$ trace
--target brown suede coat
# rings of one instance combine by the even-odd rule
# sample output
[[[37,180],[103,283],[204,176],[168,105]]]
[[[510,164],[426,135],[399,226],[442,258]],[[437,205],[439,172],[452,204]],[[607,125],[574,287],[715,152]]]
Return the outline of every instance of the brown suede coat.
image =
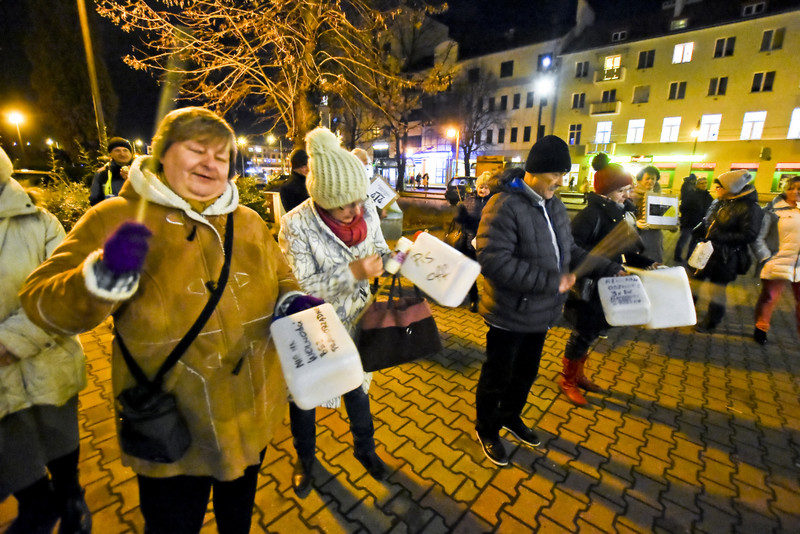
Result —
[[[269,328],[277,301],[289,291],[300,289],[268,228],[255,212],[239,205],[234,184],[200,215],[150,172],[141,172],[141,157],[134,164],[119,197],[109,199],[90,209],[46,262],[30,276],[21,294],[23,306],[35,323],[60,333],[75,333],[92,329],[111,314],[117,331],[147,375],[151,378],[174,346],[190,328],[210,296],[205,283],[218,278],[223,262],[222,240],[228,211],[234,213],[234,239],[230,276],[223,296],[197,339],[165,378],[164,389],[174,393],[191,430],[192,444],[185,456],[173,464],[156,464],[123,455],[123,461],[137,473],[153,477],[181,475],[209,475],[224,481],[240,477],[247,466],[259,463],[259,452],[267,446],[274,426],[285,416],[286,391],[277,355],[269,340]],[[141,195],[149,199],[144,224],[154,233],[138,285],[130,294],[117,297],[98,292],[90,264],[109,235],[124,221],[135,218]],[[135,383],[114,341],[112,359],[112,382],[115,395]]]

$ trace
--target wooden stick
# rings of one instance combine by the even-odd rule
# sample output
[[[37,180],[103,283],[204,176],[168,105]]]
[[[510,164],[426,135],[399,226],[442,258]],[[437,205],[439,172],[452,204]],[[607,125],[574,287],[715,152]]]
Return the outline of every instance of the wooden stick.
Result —
[[[599,242],[593,248],[582,262],[573,270],[573,274],[578,278],[584,276],[593,270],[599,262],[600,258],[610,259],[624,251],[634,244],[638,238],[636,231],[626,222],[622,220]]]

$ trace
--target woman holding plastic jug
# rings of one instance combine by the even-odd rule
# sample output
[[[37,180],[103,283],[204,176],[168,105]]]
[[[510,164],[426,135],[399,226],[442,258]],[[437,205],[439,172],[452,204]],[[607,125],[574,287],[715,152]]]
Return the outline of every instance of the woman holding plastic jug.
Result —
[[[279,243],[303,290],[332,304],[343,323],[354,333],[356,320],[370,299],[369,280],[383,274],[383,260],[390,252],[381,231],[379,218],[375,205],[367,195],[368,183],[362,164],[357,157],[341,147],[338,138],[326,128],[318,128],[306,135],[306,149],[310,157],[307,185],[310,198],[281,220]],[[371,373],[365,373],[362,386],[343,395],[354,443],[355,456],[374,479],[383,480],[388,474],[387,468],[375,451],[374,430],[367,392],[371,381]],[[290,423],[298,458],[294,468],[292,483],[294,491],[303,499],[311,489],[311,471],[315,458],[316,444],[315,409],[303,410],[290,401]],[[342,400],[337,397],[324,404],[325,407],[338,408]]]
[[[594,178],[594,192],[587,193],[587,206],[574,217],[571,224],[572,234],[576,244],[589,252],[619,224],[626,224],[626,212],[625,201],[633,181],[629,173],[621,166],[610,162],[606,154],[600,152],[591,163],[596,172]],[[582,299],[570,292],[565,308],[565,316],[573,323],[574,328],[566,345],[562,363],[563,367],[559,387],[571,402],[581,406],[588,403],[580,390],[598,393],[604,390],[587,377],[584,372],[590,349],[601,334],[610,328],[605,319],[596,285],[596,275],[589,273],[588,278],[593,281],[593,290]],[[642,254],[644,246],[638,241],[626,250],[616,254],[611,260],[621,265],[623,252],[626,264],[636,267],[648,268],[657,264]],[[579,280],[575,287],[584,286],[583,280]]]
[[[762,289],[755,308],[755,317],[754,340],[762,345],[767,343],[767,335],[770,325],[771,316],[781,294],[787,285],[791,285],[795,300],[796,328],[800,334],[800,210],[798,204],[800,197],[800,176],[793,176],[785,182],[782,193],[765,207],[762,225],[754,246],[757,258],[762,265],[760,273]]]
[[[180,339],[184,337],[216,291],[217,281],[225,280],[223,267],[229,257],[229,278],[206,324],[165,376],[161,392],[172,395],[191,435],[188,449],[175,461],[151,460],[123,452],[121,461],[136,472],[145,531],[156,533],[196,533],[201,530],[212,488],[214,512],[219,533],[249,533],[260,464],[274,428],[282,421],[286,406],[285,387],[279,360],[269,341],[269,327],[276,309],[295,303],[300,288],[267,226],[255,212],[238,204],[237,186],[233,183],[236,142],[233,130],[224,119],[207,109],[190,107],[169,112],[160,123],[153,139],[153,155],[136,158],[119,196],[96,205],[85,214],[50,258],[28,278],[20,298],[31,320],[51,331],[73,334],[91,329],[113,315],[112,382],[115,398],[138,382],[122,355],[122,344],[150,381]]]
[[[713,182],[717,198],[711,205],[704,219],[692,233],[699,240],[712,242],[713,252],[704,268],[698,271],[695,276],[699,280],[704,280],[710,282],[702,286],[707,291],[709,303],[707,314],[696,326],[695,330],[702,333],[710,333],[719,325],[725,314],[727,284],[735,280],[738,274],[746,274],[751,262],[748,247],[753,243],[758,235],[761,224],[762,214],[758,204],[758,196],[755,187],[750,183],[752,176],[747,170],[737,170],[721,174]]]

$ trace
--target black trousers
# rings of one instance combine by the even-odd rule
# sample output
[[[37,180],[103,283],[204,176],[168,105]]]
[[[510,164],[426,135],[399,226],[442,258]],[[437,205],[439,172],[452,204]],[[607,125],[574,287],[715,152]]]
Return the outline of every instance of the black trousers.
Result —
[[[476,428],[482,438],[493,439],[497,437],[502,426],[519,418],[526,403],[528,394],[538,373],[543,346],[547,332],[523,333],[504,330],[490,325],[487,333],[486,350],[486,360],[482,367],[476,394],[477,423]]]
[[[213,505],[218,533],[223,534],[249,534],[257,485],[257,478],[260,467],[260,463],[247,467],[242,477],[229,481],[221,481],[208,476],[196,476],[182,475],[165,478],[156,478],[138,475],[140,507],[145,520],[145,534],[196,534],[201,530],[211,490],[213,486]],[[265,452],[261,451],[261,461]]]

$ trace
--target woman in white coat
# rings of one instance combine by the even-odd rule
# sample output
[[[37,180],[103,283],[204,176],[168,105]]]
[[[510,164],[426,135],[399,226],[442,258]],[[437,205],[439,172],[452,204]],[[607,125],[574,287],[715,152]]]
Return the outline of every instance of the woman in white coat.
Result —
[[[21,307],[18,294],[27,276],[43,262],[64,238],[65,232],[58,220],[44,209],[37,207],[29,196],[11,176],[12,164],[4,151],[0,148],[0,502],[12,493],[18,501],[18,515],[8,530],[8,534],[50,532],[61,519],[60,534],[91,532],[91,518],[78,477],[79,442],[78,419],[78,393],[86,384],[85,357],[77,338],[51,334],[32,323]]]
[[[279,243],[303,291],[330,303],[352,335],[356,326],[355,321],[368,302],[370,295],[369,280],[383,274],[383,260],[390,252],[381,231],[379,218],[375,205],[367,195],[368,182],[363,165],[357,157],[340,147],[338,138],[326,128],[318,128],[306,135],[310,171],[306,182],[310,198],[286,214],[281,221]],[[374,479],[383,480],[388,474],[386,466],[375,452],[374,430],[367,392],[372,374],[366,372],[362,386],[343,395],[354,443],[354,455]],[[315,456],[315,409],[303,410],[292,402],[290,406],[290,424],[298,457],[292,479],[294,491],[302,498],[310,492],[312,468]],[[338,408],[341,400],[337,397],[324,404],[325,407]]]
[[[794,176],[786,181],[783,193],[765,208],[761,229],[755,243],[755,251],[759,261],[763,266],[760,274],[762,290],[756,304],[754,339],[759,344],[766,344],[772,314],[781,294],[787,285],[791,285],[795,300],[796,327],[800,334],[800,208],[798,204],[800,197],[800,176]]]

